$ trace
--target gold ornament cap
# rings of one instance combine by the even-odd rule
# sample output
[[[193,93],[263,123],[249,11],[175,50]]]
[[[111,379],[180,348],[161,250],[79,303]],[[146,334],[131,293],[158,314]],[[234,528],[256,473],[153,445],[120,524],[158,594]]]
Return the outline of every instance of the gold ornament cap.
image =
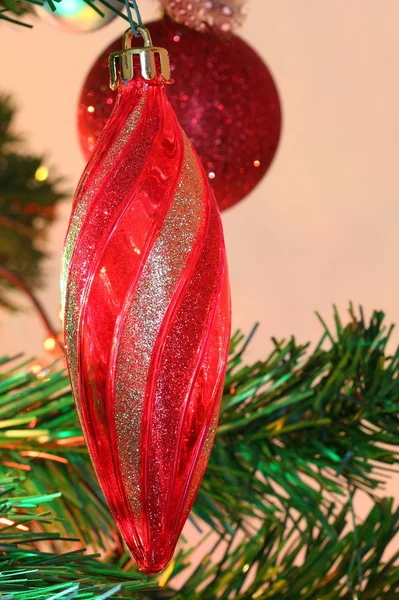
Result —
[[[120,81],[126,83],[134,78],[135,67],[134,64],[134,56],[139,55],[141,76],[146,80],[150,81],[160,76],[166,81],[169,81],[171,77],[169,55],[166,49],[153,46],[150,33],[147,28],[141,26],[137,26],[137,30],[140,34],[144,42],[143,48],[132,48],[132,39],[134,35],[130,28],[123,34],[123,50],[111,53],[109,59],[110,81],[110,87],[113,91],[118,88]],[[158,69],[156,58],[159,57],[159,67]],[[118,63],[119,65],[119,74],[118,71]]]

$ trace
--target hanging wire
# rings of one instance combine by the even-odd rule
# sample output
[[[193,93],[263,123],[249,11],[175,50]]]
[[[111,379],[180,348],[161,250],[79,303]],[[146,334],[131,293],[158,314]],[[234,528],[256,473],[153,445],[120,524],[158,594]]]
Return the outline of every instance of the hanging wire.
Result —
[[[135,37],[140,37],[140,34],[137,29],[137,26],[142,27],[143,23],[138,5],[136,0],[130,0],[137,17],[137,25],[135,22],[132,15],[131,6],[129,0],[125,0],[125,3],[127,14],[131,29]]]

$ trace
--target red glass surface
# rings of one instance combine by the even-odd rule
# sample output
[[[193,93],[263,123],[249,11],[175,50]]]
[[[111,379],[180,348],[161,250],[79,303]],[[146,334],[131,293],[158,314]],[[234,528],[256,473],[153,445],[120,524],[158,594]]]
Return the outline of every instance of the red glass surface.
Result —
[[[182,130],[166,97],[163,84],[134,81],[120,87],[114,109],[80,181],[75,197],[64,253],[62,282],[64,306],[64,322],[68,364],[74,397],[95,470],[120,531],[142,571],[152,573],[162,570],[170,560],[201,483],[211,451],[218,419],[230,336],[230,299],[224,240],[218,208],[198,158]]]
[[[173,83],[167,87],[167,95],[182,127],[191,140],[202,163],[221,210],[229,208],[247,196],[261,180],[271,165],[279,143],[282,117],[279,96],[273,77],[264,61],[246,42],[235,35],[222,33],[209,28],[202,33],[166,18],[148,25],[157,44],[170,52]],[[86,159],[90,157],[100,134],[112,111],[116,95],[108,88],[108,53],[120,49],[119,37],[96,60],[84,82],[79,102],[78,115],[78,129],[81,148]],[[135,38],[132,44],[141,45],[140,39]]]

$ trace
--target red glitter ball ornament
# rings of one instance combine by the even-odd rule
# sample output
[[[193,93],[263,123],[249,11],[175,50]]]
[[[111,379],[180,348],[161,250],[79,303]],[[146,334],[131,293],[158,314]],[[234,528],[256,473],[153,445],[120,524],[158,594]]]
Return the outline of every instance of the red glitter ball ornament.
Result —
[[[182,127],[191,140],[204,167],[221,210],[226,209],[243,199],[257,185],[269,168],[277,149],[281,128],[281,111],[278,93],[270,72],[258,54],[240,38],[232,34],[215,33],[212,29],[202,33],[166,19],[148,24],[158,44],[170,51],[173,84],[167,87],[167,94]],[[112,111],[116,96],[108,87],[108,54],[120,47],[119,38],[109,46],[96,61],[86,79],[81,93],[78,112],[78,128],[81,147],[86,159],[90,157],[99,136]],[[133,44],[141,43],[134,39]]]
[[[125,34],[125,50],[116,57],[124,84],[120,83],[114,108],[76,191],[63,257],[62,291],[67,358],[73,394],[92,461],[102,488],[121,533],[143,572],[154,573],[163,569],[170,560],[197,493],[208,462],[218,422],[230,336],[230,298],[224,239],[218,207],[201,164],[167,100],[163,83],[168,74],[165,55],[159,67],[152,63],[153,49],[147,45],[137,75],[130,46],[131,31]],[[144,40],[149,32],[139,27]]]

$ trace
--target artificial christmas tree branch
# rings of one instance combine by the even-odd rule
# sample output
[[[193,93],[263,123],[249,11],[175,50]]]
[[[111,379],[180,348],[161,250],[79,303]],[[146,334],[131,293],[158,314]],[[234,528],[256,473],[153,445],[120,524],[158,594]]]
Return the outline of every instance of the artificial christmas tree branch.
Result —
[[[48,513],[37,509],[55,501],[52,496],[44,494],[39,497],[23,496],[26,481],[10,476],[1,478],[0,518],[5,527],[0,527],[0,581],[2,596],[9,600],[47,600],[58,598],[86,598],[90,600],[105,598],[140,598],[144,599],[207,600],[235,598],[239,600],[303,598],[309,600],[352,599],[357,597],[366,600],[395,600],[399,589],[399,569],[395,564],[399,556],[398,551],[388,560],[383,560],[383,554],[390,541],[397,535],[399,527],[399,512],[393,508],[392,499],[378,501],[359,525],[356,536],[351,528],[352,520],[350,503],[334,514],[334,506],[330,505],[328,512],[329,525],[335,535],[329,536],[324,528],[308,524],[296,529],[288,528],[285,520],[279,522],[268,516],[258,526],[254,535],[240,535],[240,529],[221,535],[213,548],[214,553],[225,545],[220,560],[213,560],[208,552],[183,584],[174,589],[175,579],[187,570],[192,558],[192,550],[185,553],[179,553],[168,572],[159,578],[160,589],[155,581],[148,581],[134,571],[126,555],[111,554],[99,561],[97,556],[86,555],[82,549],[64,553],[37,549],[38,542],[63,542],[57,530],[58,522]],[[42,533],[41,524],[48,521],[52,527],[52,533]],[[33,468],[26,478],[35,476]],[[361,563],[354,560],[357,555]]]
[[[60,543],[64,541],[58,532],[47,533],[42,531],[42,524],[48,522],[55,530],[56,524],[48,511],[44,512],[42,507],[53,501],[56,495],[24,496],[24,481],[15,476],[0,475],[0,596],[6,600],[47,600],[61,598],[104,599],[110,597],[116,598],[121,590],[127,591],[130,598],[137,598],[136,592],[153,589],[155,585],[147,582],[142,576],[131,572],[124,572],[121,567],[98,560],[98,556],[85,553],[84,549],[79,548],[71,552],[56,553],[47,549],[39,550],[37,544]]]
[[[16,281],[9,281],[14,277],[23,281],[30,293],[41,285],[43,277],[41,263],[46,256],[45,245],[47,227],[54,221],[56,206],[66,195],[58,190],[62,180],[50,176],[42,156],[31,156],[19,153],[19,139],[13,133],[14,106],[8,96],[0,95],[0,263],[4,271],[0,279],[0,306],[16,310],[17,306],[10,298],[10,287],[14,287]]]
[[[194,514],[214,529],[223,545],[238,529],[244,537],[237,550],[233,547],[216,571],[209,558],[202,561],[197,579],[198,585],[212,574],[216,579],[214,590],[221,590],[230,573],[236,587],[243,578],[243,568],[261,556],[269,570],[256,567],[258,591],[264,586],[267,592],[259,598],[285,598],[287,586],[297,586],[298,598],[310,584],[308,598],[351,598],[348,583],[353,587],[359,575],[358,555],[364,556],[363,572],[371,593],[363,597],[375,600],[381,596],[385,583],[394,591],[399,578],[394,562],[381,565],[381,552],[396,533],[398,517],[389,500],[379,501],[357,534],[352,530],[342,538],[341,521],[353,525],[352,505],[347,504],[348,490],[365,490],[374,502],[397,459],[398,432],[397,399],[399,395],[398,367],[399,353],[386,354],[392,328],[385,328],[383,312],[375,312],[367,324],[361,309],[358,316],[351,306],[349,322],[344,325],[335,311],[335,333],[325,326],[321,341],[310,355],[308,345],[298,345],[293,338],[286,342],[274,342],[274,349],[266,360],[246,366],[242,352],[246,341],[240,333],[233,336],[221,419],[217,439],[206,476],[195,506]],[[65,537],[78,537],[97,547],[114,548],[116,531],[91,468],[81,434],[65,374],[54,369],[30,370],[30,365],[4,359],[0,384],[0,443],[2,463],[20,473],[30,469],[22,486],[28,495],[63,493],[52,502],[58,518],[57,527]],[[272,576],[272,567],[266,559],[276,543],[290,532],[301,536],[286,567],[282,583],[280,569]],[[305,549],[322,573],[316,587],[301,577],[294,560],[301,548]],[[329,498],[333,494],[343,516],[334,516]],[[325,546],[329,548],[321,570],[316,558]],[[187,586],[178,598],[188,598],[194,594],[193,587]],[[336,574],[332,566],[342,553],[344,557]],[[175,564],[173,574],[184,568],[181,556]],[[372,556],[372,568],[367,571],[368,551]],[[274,558],[276,569],[283,554],[277,553]],[[43,523],[41,529],[51,531],[54,526]],[[266,531],[279,531],[266,540]],[[329,592],[318,595],[318,585]],[[307,531],[307,541],[302,539],[302,532]],[[347,581],[341,582],[347,570]],[[289,548],[290,538],[283,545]]]
[[[365,323],[363,315],[357,318],[351,308],[351,322],[344,328],[336,312],[337,331],[335,338],[326,328],[320,343],[313,354],[306,356],[308,345],[298,345],[294,339],[277,344],[267,360],[244,366],[241,352],[242,336],[234,335],[217,441],[196,507],[198,515],[214,527],[227,517],[237,497],[237,492],[255,464],[262,477],[251,480],[240,503],[239,513],[252,512],[254,505],[262,515],[291,505],[303,514],[323,521],[321,489],[341,496],[343,480],[371,494],[386,481],[388,470],[397,460],[398,431],[397,400],[399,389],[397,378],[399,353],[387,358],[385,352],[391,331],[384,328],[382,313],[374,313],[369,325]],[[38,380],[33,373],[18,374],[17,368],[3,381],[9,390],[0,403],[0,417],[7,420],[7,429],[0,433],[0,445],[9,442],[7,450],[14,461],[21,450],[43,450],[65,457],[72,479],[77,476],[84,481],[90,468],[65,374],[51,370]],[[39,435],[30,438],[31,428],[19,436],[21,409],[26,422],[34,422]],[[15,376],[16,390],[10,394]],[[44,474],[48,467],[44,459]],[[307,484],[310,477],[314,485]]]

